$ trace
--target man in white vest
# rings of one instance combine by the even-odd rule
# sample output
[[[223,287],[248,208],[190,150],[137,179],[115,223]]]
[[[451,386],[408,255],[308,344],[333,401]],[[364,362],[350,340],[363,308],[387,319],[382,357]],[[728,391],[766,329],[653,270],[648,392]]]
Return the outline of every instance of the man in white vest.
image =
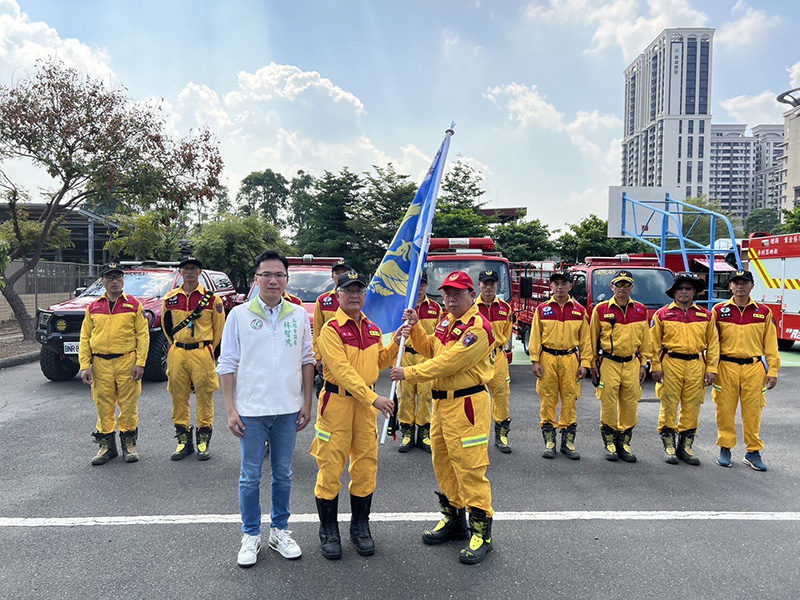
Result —
[[[218,367],[228,418],[228,429],[240,440],[241,462],[239,494],[243,536],[237,562],[241,568],[255,565],[261,544],[260,482],[266,441],[270,444],[271,488],[272,501],[269,546],[288,559],[298,559],[302,553],[288,529],[292,475],[291,464],[297,431],[306,427],[310,420],[315,363],[309,319],[304,307],[284,301],[283,296],[288,280],[288,260],[278,251],[267,251],[255,259],[255,276],[259,294],[249,302],[236,307],[230,313],[225,324]]]

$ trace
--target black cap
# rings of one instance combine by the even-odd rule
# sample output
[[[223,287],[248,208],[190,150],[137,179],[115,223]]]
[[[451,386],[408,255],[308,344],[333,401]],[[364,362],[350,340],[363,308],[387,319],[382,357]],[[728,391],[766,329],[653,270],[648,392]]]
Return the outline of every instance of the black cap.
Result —
[[[627,282],[633,285],[634,281],[632,274],[627,270],[618,270],[614,275],[611,281],[611,285],[615,285],[620,282]]]
[[[112,262],[107,264],[102,267],[100,275],[101,277],[114,272],[124,273],[123,269],[117,262]]]
[[[348,270],[349,271],[353,271],[352,267],[349,263],[342,259],[333,264],[331,268],[333,273],[336,269],[338,269],[343,268]]]
[[[750,270],[738,270],[731,273],[728,279],[728,283],[729,283],[736,279],[743,279],[752,283],[754,283],[754,278]]]
[[[189,264],[195,264],[198,268],[202,269],[202,263],[198,259],[193,256],[187,256],[180,259],[179,268],[181,268]]]
[[[350,285],[358,283],[366,287],[369,285],[369,281],[364,275],[360,274],[353,270],[351,270],[340,275],[337,281],[337,288],[344,288]]]
[[[499,282],[499,275],[496,271],[492,270],[484,270],[480,272],[478,279],[479,282],[492,281]]]
[[[570,283],[574,281],[571,273],[567,269],[562,271],[555,271],[550,275],[549,279],[550,283],[557,279],[563,279]]]
[[[693,285],[697,293],[701,292],[705,287],[704,283],[696,274],[689,272],[679,272],[674,275],[674,279],[671,287],[665,291],[670,298],[674,298],[675,291],[680,282],[686,281]]]
[[[427,284],[428,282],[428,277],[427,272],[423,270],[421,276],[421,283],[423,284]]]

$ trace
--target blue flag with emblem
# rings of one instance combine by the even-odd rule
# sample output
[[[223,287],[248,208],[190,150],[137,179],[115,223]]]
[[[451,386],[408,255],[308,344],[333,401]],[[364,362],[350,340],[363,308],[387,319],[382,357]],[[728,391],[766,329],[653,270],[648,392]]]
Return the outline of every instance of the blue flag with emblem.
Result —
[[[454,127],[454,122],[447,131],[441,145],[369,286],[363,312],[386,333],[395,331],[402,323],[403,309],[415,307],[422,271],[427,255],[433,219],[439,188]]]

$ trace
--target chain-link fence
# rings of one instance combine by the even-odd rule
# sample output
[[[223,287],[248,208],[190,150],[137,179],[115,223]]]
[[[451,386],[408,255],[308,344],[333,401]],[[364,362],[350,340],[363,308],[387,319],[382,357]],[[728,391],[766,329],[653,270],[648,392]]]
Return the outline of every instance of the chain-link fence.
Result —
[[[40,261],[35,269],[28,272],[15,283],[14,288],[23,300],[31,317],[35,317],[37,308],[45,308],[73,297],[76,288],[87,286],[97,278],[100,266],[96,265],[91,266],[86,264]],[[0,324],[12,324],[16,323],[12,310],[5,298],[0,295]],[[22,265],[22,261],[16,260],[11,263],[6,271],[6,276],[15,273]]]

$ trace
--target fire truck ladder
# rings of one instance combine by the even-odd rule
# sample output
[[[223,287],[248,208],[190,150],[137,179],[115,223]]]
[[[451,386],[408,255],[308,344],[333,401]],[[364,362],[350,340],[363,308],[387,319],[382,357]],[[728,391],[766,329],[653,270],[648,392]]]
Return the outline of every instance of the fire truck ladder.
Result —
[[[622,192],[622,235],[628,236],[641,242],[654,249],[660,265],[664,267],[665,255],[678,254],[682,256],[685,270],[690,271],[687,253],[700,254],[707,259],[709,270],[708,281],[710,282],[707,299],[697,302],[710,306],[725,299],[717,296],[713,288],[716,255],[724,256],[733,253],[737,268],[742,270],[742,264],[732,225],[727,217],[719,213],[681,201],[672,199],[667,192],[664,201],[639,201]],[[732,248],[721,248],[716,246],[717,232],[727,230]],[[645,236],[651,225],[660,221],[661,225],[660,242],[656,244],[657,236]],[[704,244],[692,238],[692,235],[698,236],[708,222],[709,244]],[[723,235],[720,239],[726,239]]]

